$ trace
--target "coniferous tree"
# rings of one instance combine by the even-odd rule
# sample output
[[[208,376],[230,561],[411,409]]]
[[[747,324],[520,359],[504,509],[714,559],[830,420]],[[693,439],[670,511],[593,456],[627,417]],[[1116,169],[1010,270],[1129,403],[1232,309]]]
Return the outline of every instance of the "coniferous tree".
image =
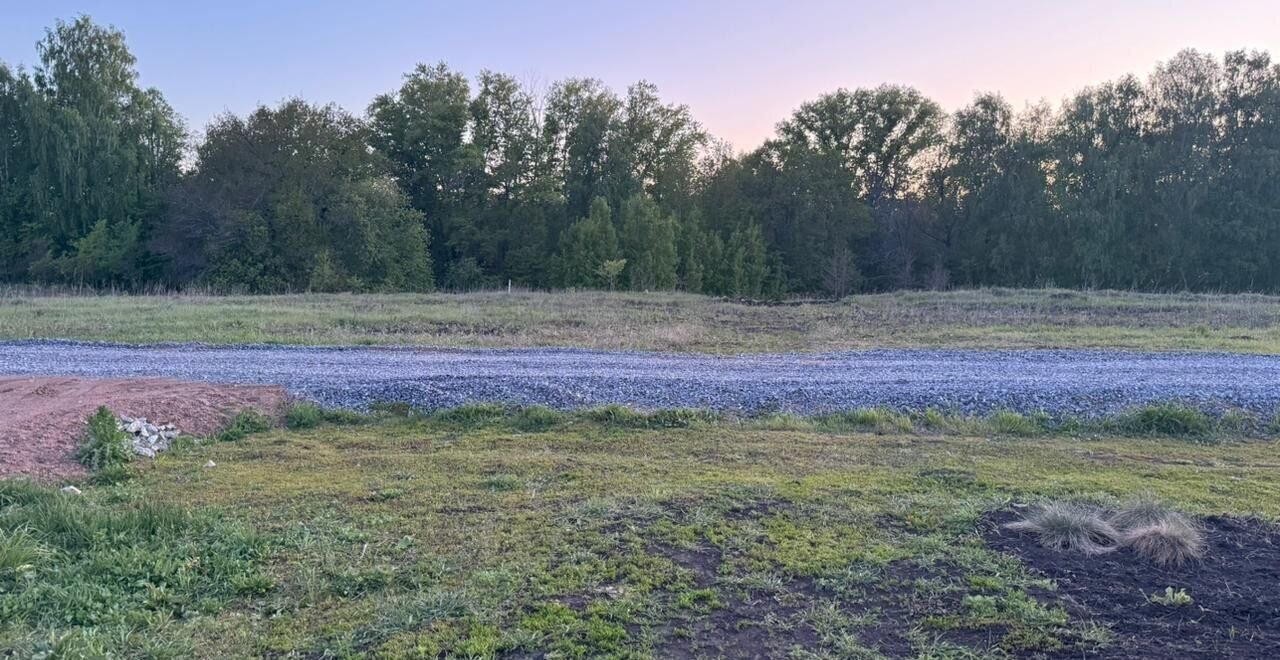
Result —
[[[561,240],[560,282],[563,287],[592,287],[604,285],[599,271],[604,262],[619,258],[617,234],[612,221],[612,214],[606,199],[598,198],[592,202],[590,215],[575,222],[565,233]]]

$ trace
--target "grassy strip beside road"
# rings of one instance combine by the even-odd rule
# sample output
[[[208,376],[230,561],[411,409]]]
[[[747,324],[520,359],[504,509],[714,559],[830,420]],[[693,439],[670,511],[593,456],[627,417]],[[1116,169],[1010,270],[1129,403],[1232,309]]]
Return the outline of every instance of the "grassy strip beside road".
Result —
[[[884,347],[1057,348],[1120,348],[1146,350],[1195,350],[1280,354],[1280,298],[1256,295],[1151,294],[996,289],[939,293],[921,292],[855,296],[836,303],[807,303],[779,306],[751,305],[692,295],[586,292],[536,293],[238,296],[50,296],[0,290],[0,339],[57,338],[135,343],[174,342],[312,344],[402,344],[485,347],[553,346],[722,353],[835,350]]]
[[[1082,500],[1109,506],[1145,492],[1193,515],[1251,514],[1280,519],[1280,495],[1273,444],[1225,440],[1216,446],[1174,438],[1025,436],[1012,418],[959,435],[917,435],[888,416],[750,425],[670,411],[645,415],[610,409],[570,416],[480,406],[416,417],[391,408],[374,417],[326,416],[305,407],[290,411],[291,430],[274,430],[217,442],[184,445],[152,462],[133,464],[134,478],[90,487],[80,498],[12,482],[0,482],[0,647],[19,656],[45,652],[53,657],[494,657],[715,657],[749,649],[792,658],[970,658],[1062,653],[1064,658],[1124,648],[1135,639],[1107,628],[1113,622],[1080,615],[1050,580],[984,540],[991,512],[1044,498]],[[1172,616],[1135,587],[1132,606],[1149,618]],[[1188,587],[1167,573],[1146,594]],[[1211,595],[1191,588],[1186,596],[1212,609]],[[1183,622],[1178,634],[1204,627]]]

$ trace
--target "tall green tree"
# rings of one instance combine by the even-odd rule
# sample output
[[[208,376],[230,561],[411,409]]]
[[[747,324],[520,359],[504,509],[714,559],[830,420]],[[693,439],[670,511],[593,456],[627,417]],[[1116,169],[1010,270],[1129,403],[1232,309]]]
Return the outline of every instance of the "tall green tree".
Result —
[[[623,256],[627,260],[626,273],[632,290],[670,290],[676,287],[679,261],[676,242],[677,224],[674,219],[663,214],[657,203],[646,195],[636,194],[624,203],[621,214]]]
[[[425,216],[432,236],[433,259],[441,277],[452,261],[467,254],[467,247],[478,242],[473,212],[466,194],[482,176],[484,155],[465,138],[472,119],[470,85],[464,76],[442,64],[430,65],[421,64],[405,77],[399,90],[376,97],[369,107],[369,144],[391,163],[392,172],[416,209]]]
[[[606,198],[597,198],[591,205],[590,214],[574,223],[562,236],[560,251],[560,284],[566,287],[599,287],[608,283],[601,278],[601,268],[604,263],[620,257],[617,235],[612,219],[612,213]]]
[[[617,134],[622,108],[621,100],[596,79],[570,79],[554,84],[548,95],[543,130],[547,154],[546,168],[554,174],[566,203],[565,214],[571,218],[583,217],[591,211],[596,198],[603,197],[607,200],[618,200],[631,192],[629,181],[624,181],[625,190],[614,191],[618,177],[610,174],[626,166],[610,157],[610,137]]]
[[[427,232],[421,217],[375,155],[366,146],[366,128],[359,120],[333,106],[315,106],[293,99],[275,108],[261,107],[248,116],[223,115],[208,126],[193,169],[175,196],[174,212],[161,245],[174,259],[177,281],[202,280],[218,286],[260,292],[311,290],[430,290],[433,282]]]
[[[6,250],[16,258],[3,269],[11,277],[21,276],[86,283],[135,285],[157,275],[161,266],[145,246],[159,217],[167,190],[177,181],[185,137],[180,120],[158,91],[139,87],[134,59],[121,32],[82,16],[71,22],[58,22],[37,45],[39,63],[31,74],[0,67],[0,106],[6,110],[0,122],[0,156],[6,161],[0,165],[0,225],[11,231]]]

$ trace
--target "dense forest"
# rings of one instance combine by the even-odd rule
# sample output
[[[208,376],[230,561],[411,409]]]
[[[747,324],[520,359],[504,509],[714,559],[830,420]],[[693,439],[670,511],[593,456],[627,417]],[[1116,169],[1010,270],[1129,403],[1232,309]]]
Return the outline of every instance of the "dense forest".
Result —
[[[443,64],[419,66],[359,114],[298,99],[214,120],[196,141],[158,89],[142,89],[123,34],[82,17],[53,27],[38,44],[38,63],[28,71],[0,64],[0,281],[82,284],[131,288],[155,285],[260,292],[303,291],[466,290],[497,286],[673,289],[743,297],[982,285],[1092,287],[1180,290],[1280,291],[1280,69],[1266,53],[1238,51],[1217,58],[1185,50],[1144,78],[1129,76],[1082,90],[1055,108],[1043,103],[1016,110],[998,94],[983,94],[952,114],[910,87],[838,90],[804,104],[759,148],[741,154],[706,134],[685,106],[664,102],[654,85],[640,81],[619,94],[595,79],[565,79],[535,93],[507,75],[485,71],[473,81]]]

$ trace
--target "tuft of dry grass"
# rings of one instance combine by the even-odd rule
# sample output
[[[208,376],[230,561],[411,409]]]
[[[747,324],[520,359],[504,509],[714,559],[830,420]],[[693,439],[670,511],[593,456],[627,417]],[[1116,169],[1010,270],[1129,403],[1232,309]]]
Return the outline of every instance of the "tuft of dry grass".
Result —
[[[1046,504],[1025,516],[1022,520],[1007,524],[1006,528],[1017,531],[1031,532],[1037,535],[1042,545],[1056,550],[1081,552],[1087,555],[1099,555],[1115,551],[1120,545],[1121,533],[1098,512],[1090,508],[1067,503],[1054,502]]]
[[[1129,500],[1116,512],[1109,516],[1108,520],[1116,529],[1125,530],[1161,523],[1175,517],[1182,518],[1181,514],[1173,510],[1165,503],[1149,493],[1143,493]]]
[[[1207,548],[1203,533],[1197,525],[1181,513],[1172,509],[1162,502],[1150,496],[1142,496],[1129,503],[1110,518],[1111,525],[1121,531],[1120,541],[1123,546],[1130,548],[1139,555],[1162,567],[1175,567],[1203,557]]]
[[[1206,546],[1203,535],[1199,528],[1184,520],[1180,517],[1128,530],[1122,533],[1121,543],[1143,557],[1162,567],[1177,567],[1201,558],[1205,555]]]

